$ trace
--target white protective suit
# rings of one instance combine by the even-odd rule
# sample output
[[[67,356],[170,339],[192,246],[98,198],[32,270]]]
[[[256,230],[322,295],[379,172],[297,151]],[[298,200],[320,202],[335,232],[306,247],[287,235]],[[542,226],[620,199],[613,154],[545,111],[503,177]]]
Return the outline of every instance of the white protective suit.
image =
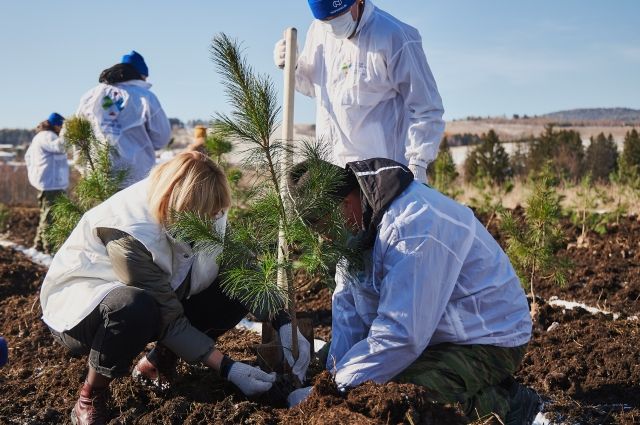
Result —
[[[67,156],[63,139],[58,136],[54,131],[39,131],[33,139],[25,154],[25,160],[27,168],[28,178],[31,185],[40,191],[66,190],[69,183],[69,169]]]
[[[332,339],[327,365],[328,370],[336,370],[335,380],[341,387],[355,386],[368,380],[383,383],[389,381],[413,363],[428,346],[448,342],[462,345],[483,344],[504,347],[517,347],[525,344],[530,340],[532,324],[525,294],[506,254],[470,210],[435,190],[412,180],[395,199],[382,187],[381,194],[370,193],[367,188],[385,186],[385,181],[395,183],[401,179],[391,166],[367,172],[356,173],[365,198],[380,206],[379,195],[392,200],[380,220],[371,250],[366,251],[364,271],[356,273],[337,272],[332,304]],[[361,182],[378,177],[378,181],[368,185]]]
[[[219,268],[214,256],[195,254],[187,244],[179,243],[168,236],[164,228],[156,222],[148,210],[147,193],[149,181],[146,179],[119,192],[101,204],[86,213],[55,256],[42,285],[40,299],[45,323],[57,332],[64,332],[74,327],[96,307],[112,289],[123,285],[117,277],[104,244],[97,235],[97,229],[103,227],[120,230],[132,236],[143,244],[152,255],[154,261],[169,277],[171,286],[175,291],[184,280],[191,268],[190,296],[198,293],[210,286],[217,276]],[[226,214],[216,222],[217,231],[223,232],[226,225]]]
[[[171,136],[171,126],[156,96],[150,90],[151,84],[141,80],[131,80],[113,85],[101,83],[84,95],[81,99],[77,114],[90,120],[98,137],[107,140],[117,150],[113,157],[113,169],[127,169],[128,173],[124,183],[125,187],[147,177],[150,170],[155,164],[155,151],[164,148],[169,143]]]
[[[296,89],[304,95],[316,98],[316,137],[332,145],[333,157],[330,161],[343,168],[347,162],[377,157],[391,159],[406,165],[417,165],[424,168],[435,159],[444,130],[442,102],[433,76],[427,62],[418,31],[376,7],[371,0],[367,0],[361,21],[356,34],[351,40],[336,39],[323,26],[322,22],[315,20],[309,28],[304,48],[297,61]]]

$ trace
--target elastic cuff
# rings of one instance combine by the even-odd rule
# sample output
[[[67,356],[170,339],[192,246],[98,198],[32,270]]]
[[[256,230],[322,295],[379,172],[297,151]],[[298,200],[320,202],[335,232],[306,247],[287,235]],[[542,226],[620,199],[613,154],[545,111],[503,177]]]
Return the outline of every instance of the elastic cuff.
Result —
[[[229,378],[228,377],[229,372],[235,361],[226,355],[224,355],[222,360],[221,362],[219,374],[225,379]]]
[[[414,158],[411,158],[409,161],[408,166],[417,166],[427,169],[431,161],[428,162]]]
[[[280,328],[281,327],[289,323],[291,323],[291,318],[289,314],[284,310],[280,310],[274,317],[271,321],[271,324],[275,330],[279,330]]]

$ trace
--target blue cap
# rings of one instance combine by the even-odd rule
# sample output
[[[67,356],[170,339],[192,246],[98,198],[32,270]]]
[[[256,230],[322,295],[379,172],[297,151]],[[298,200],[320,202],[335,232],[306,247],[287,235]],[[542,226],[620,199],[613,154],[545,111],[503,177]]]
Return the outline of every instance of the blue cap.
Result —
[[[121,63],[125,64],[124,63],[132,65],[141,75],[145,76],[149,76],[148,68],[145,62],[143,56],[136,52],[132,50],[131,53],[127,54],[122,57]]]
[[[8,348],[6,340],[4,338],[0,337],[0,367],[4,366],[7,363],[8,359]]]
[[[62,126],[65,119],[64,117],[63,117],[59,114],[54,112],[50,114],[47,120],[52,126]]]
[[[350,8],[355,2],[355,0],[308,0],[309,5],[315,18],[320,20],[324,20],[333,16],[338,15]]]

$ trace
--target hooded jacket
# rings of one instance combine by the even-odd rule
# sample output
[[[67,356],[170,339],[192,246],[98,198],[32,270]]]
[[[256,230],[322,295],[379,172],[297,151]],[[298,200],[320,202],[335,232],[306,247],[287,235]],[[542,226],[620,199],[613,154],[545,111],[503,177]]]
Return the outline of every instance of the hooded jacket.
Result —
[[[69,182],[69,170],[68,161],[63,139],[61,138],[53,131],[46,130],[38,132],[32,141],[25,154],[25,159],[29,181],[32,186],[41,191],[66,190]]]
[[[109,142],[114,149],[112,157],[114,170],[127,170],[127,175],[123,183],[124,187],[144,179],[155,164],[155,151],[164,148],[169,143],[171,135],[171,127],[158,99],[150,90],[151,84],[135,79],[112,84],[101,83],[83,96],[76,114],[91,120],[94,131],[98,137]]]
[[[376,7],[371,0],[367,0],[357,32],[350,40],[337,39],[325,29],[326,24],[315,19],[308,31],[304,48],[297,61],[296,88],[301,94],[316,98],[316,137],[333,145],[331,162],[342,167],[348,162],[377,157],[393,159],[403,164],[414,164],[425,168],[435,159],[444,129],[442,101],[422,47],[421,37],[417,30]]]
[[[503,347],[517,347],[525,344],[530,340],[532,326],[526,297],[509,259],[497,243],[469,209],[429,187],[414,181],[411,173],[406,167],[391,160],[373,159],[346,164],[347,168],[354,172],[361,188],[365,231],[360,235],[364,259],[363,270],[349,270],[348,265],[342,264],[336,275],[336,287],[332,301],[332,341],[326,368],[336,371],[335,381],[342,387],[354,386],[369,380],[381,383],[387,382],[412,364],[428,346],[443,343],[493,345]]]
[[[170,315],[170,323],[163,323],[162,343],[188,362],[200,361],[213,347],[213,341],[207,336],[191,326],[183,314],[177,297],[171,295],[176,292],[189,277],[187,297],[196,294],[209,287],[218,275],[217,255],[194,254],[188,244],[181,243],[170,237],[164,228],[151,215],[147,204],[148,178],[119,192],[101,204],[86,213],[55,256],[42,285],[40,296],[44,322],[56,332],[63,332],[73,328],[92,311],[112,289],[127,284],[132,284],[149,291],[156,298],[165,316]],[[102,241],[98,233],[103,229],[114,229],[131,236],[146,248],[158,270],[145,282],[127,282],[110,257],[109,249],[121,249]],[[216,222],[217,231],[223,234],[226,224],[226,214]]]

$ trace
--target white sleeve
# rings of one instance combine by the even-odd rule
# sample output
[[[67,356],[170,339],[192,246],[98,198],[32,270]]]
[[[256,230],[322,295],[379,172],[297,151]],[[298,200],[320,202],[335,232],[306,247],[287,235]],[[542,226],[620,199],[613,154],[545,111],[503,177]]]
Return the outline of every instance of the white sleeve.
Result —
[[[409,119],[410,123],[406,140],[406,158],[409,164],[416,164],[424,168],[436,158],[445,127],[442,117],[444,110],[435,80],[429,66],[422,45],[420,38],[404,43],[402,48],[394,54],[390,62],[390,77],[395,88],[402,96],[406,108],[410,113]]]
[[[40,145],[43,151],[60,154],[66,152],[65,147],[64,141],[62,137],[55,136],[47,137],[47,139],[42,141]]]
[[[147,130],[152,143],[155,150],[159,150],[167,146],[171,138],[171,127],[168,119],[158,100],[154,98],[150,106],[150,117],[147,123]]]
[[[304,95],[312,98],[316,96],[314,83],[316,83],[315,78],[317,66],[316,61],[321,56],[317,52],[318,48],[322,46],[317,46],[317,42],[314,35],[314,23],[312,23],[307,33],[304,47],[297,60],[296,75],[296,90]]]
[[[427,346],[444,312],[462,266],[462,262],[454,252],[443,243],[427,234],[397,241],[389,246],[384,257],[384,264],[390,267],[380,283],[380,298],[376,317],[372,324],[367,337],[356,344],[346,353],[337,365],[336,382],[340,387],[352,387],[369,380],[381,383],[387,382],[405,369],[417,359]]]
[[[344,273],[338,272],[336,279],[336,286],[332,298],[332,321],[331,344],[326,366],[328,370],[333,371],[339,361],[355,344],[363,339],[367,334],[367,327],[358,315],[356,311],[354,299],[347,282],[344,282],[347,278]]]

